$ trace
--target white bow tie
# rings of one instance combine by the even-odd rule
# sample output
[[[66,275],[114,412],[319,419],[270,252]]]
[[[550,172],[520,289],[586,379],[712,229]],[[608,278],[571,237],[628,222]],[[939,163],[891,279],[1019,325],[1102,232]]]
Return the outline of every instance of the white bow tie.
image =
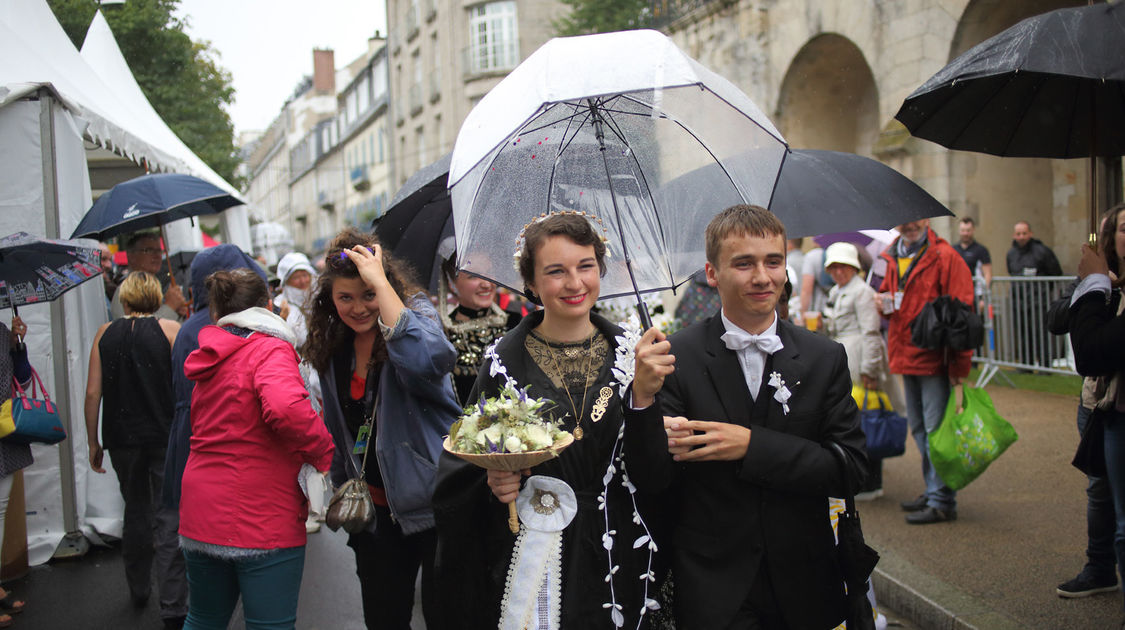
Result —
[[[737,352],[737,351],[754,346],[767,355],[771,355],[784,347],[778,335],[774,334],[753,335],[744,331],[739,329],[725,332],[721,337],[727,348]]]

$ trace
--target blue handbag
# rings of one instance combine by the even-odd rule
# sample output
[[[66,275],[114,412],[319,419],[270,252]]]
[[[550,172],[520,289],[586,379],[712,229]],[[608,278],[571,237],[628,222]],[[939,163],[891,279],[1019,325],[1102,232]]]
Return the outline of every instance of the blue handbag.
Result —
[[[908,426],[907,419],[897,414],[889,406],[884,406],[884,397],[878,395],[874,397],[879,405],[875,408],[867,408],[867,390],[865,390],[861,410],[861,418],[862,428],[866,436],[866,449],[870,459],[882,459],[904,455]]]
[[[10,443],[27,444],[35,443],[56,444],[67,437],[57,410],[57,406],[53,404],[38,374],[32,368],[32,392],[30,397],[14,378],[13,383],[12,415],[16,429],[2,440]],[[36,398],[41,390],[43,399]]]

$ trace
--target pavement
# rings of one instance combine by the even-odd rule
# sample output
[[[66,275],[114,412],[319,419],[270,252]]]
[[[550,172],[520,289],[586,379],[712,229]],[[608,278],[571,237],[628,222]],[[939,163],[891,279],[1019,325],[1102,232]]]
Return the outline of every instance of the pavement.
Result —
[[[906,525],[898,503],[919,495],[922,485],[918,452],[910,440],[905,456],[885,462],[883,498],[858,504],[866,537],[882,556],[873,579],[880,606],[897,626],[927,630],[1041,628],[1045,629],[1119,629],[1123,617],[1122,594],[1110,593],[1072,601],[1057,597],[1055,586],[1077,574],[1085,560],[1085,477],[1068,464],[1078,441],[1073,397],[1011,389],[1001,384],[988,387],[998,412],[1014,425],[1021,438],[981,476],[960,493],[957,521],[922,526]],[[134,610],[129,601],[118,549],[94,548],[85,558],[33,567],[27,576],[4,585],[29,603],[26,610],[15,618],[14,628],[160,628],[155,596],[146,609]],[[363,627],[353,555],[343,534],[324,530],[310,536],[296,627],[303,630],[324,628],[359,629]],[[230,627],[243,627],[241,612],[237,611]],[[412,627],[424,628],[417,614]]]
[[[1081,599],[1062,599],[1054,592],[1057,585],[1075,576],[1086,560],[1085,476],[1069,465],[1077,444],[1076,397],[1017,390],[999,384],[987,387],[998,412],[1013,425],[1021,437],[973,483],[958,493],[958,520],[921,526],[905,524],[899,502],[915,498],[923,489],[919,455],[911,438],[904,456],[884,462],[884,497],[858,505],[866,539],[882,556],[872,581],[879,604],[891,608],[891,618],[899,617],[922,629],[1120,629],[1123,616],[1122,593],[1109,593]]]

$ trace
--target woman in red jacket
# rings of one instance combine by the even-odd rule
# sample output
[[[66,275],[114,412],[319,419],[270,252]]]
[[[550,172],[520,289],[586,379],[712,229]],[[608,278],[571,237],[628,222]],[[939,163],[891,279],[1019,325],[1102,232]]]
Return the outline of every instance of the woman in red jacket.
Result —
[[[326,474],[332,462],[333,443],[324,424],[312,409],[299,372],[293,332],[283,320],[268,310],[268,288],[258,275],[247,269],[214,272],[206,281],[214,326],[205,327],[199,334],[199,346],[185,361],[185,375],[196,383],[191,403],[191,449],[182,481],[180,536],[188,568],[190,607],[185,629],[226,628],[238,598],[242,596],[247,628],[293,628],[304,561],[306,501],[298,481],[305,465]]]

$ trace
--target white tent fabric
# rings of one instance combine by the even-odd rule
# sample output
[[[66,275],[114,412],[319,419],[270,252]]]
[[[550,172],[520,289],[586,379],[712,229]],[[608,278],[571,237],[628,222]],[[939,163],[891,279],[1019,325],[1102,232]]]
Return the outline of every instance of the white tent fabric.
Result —
[[[44,0],[4,0],[0,5],[0,107],[34,92],[39,86],[49,85],[71,109],[88,122],[87,134],[103,146],[114,149],[135,161],[146,160],[152,170],[187,171],[186,165],[128,118],[129,108],[98,79],[98,75],[87,65],[64,32]]]
[[[82,58],[97,75],[120,99],[129,110],[129,120],[143,129],[144,136],[154,138],[162,149],[167,150],[184,164],[186,169],[172,169],[194,175],[210,182],[241,199],[239,192],[205,163],[170,129],[153,108],[133,76],[102,13],[98,10],[89,28],[80,53]],[[222,216],[226,225],[228,241],[250,251],[249,224],[245,206],[240,206],[225,211]],[[193,229],[191,220],[183,220],[170,225],[167,232],[174,250],[178,244],[181,249],[198,250],[202,248],[202,237],[197,227]],[[185,238],[190,239],[186,243],[181,240]]]
[[[48,561],[66,532],[62,506],[60,449],[68,447],[73,455],[78,528],[92,538],[95,530],[120,537],[123,506],[114,474],[90,475],[82,409],[89,348],[98,326],[106,320],[107,312],[102,283],[95,279],[61,296],[63,330],[51,330],[51,305],[26,306],[19,313],[28,326],[29,358],[57,403],[65,389],[69,394],[69,404],[59,410],[69,418],[69,438],[57,446],[33,445],[34,464],[24,471],[29,561],[33,566]],[[0,235],[19,231],[47,235],[48,230],[40,126],[41,102],[30,100],[14,100],[0,104],[0,141],[5,149],[0,154]],[[58,232],[69,235],[92,202],[82,132],[83,123],[65,107],[54,107],[55,132],[55,168],[58,185]],[[56,361],[63,361],[70,379],[62,383],[56,379]],[[11,310],[0,310],[0,320],[11,321]],[[51,343],[55,335],[64,335],[65,343]],[[56,356],[57,349],[65,347],[65,356]]]

